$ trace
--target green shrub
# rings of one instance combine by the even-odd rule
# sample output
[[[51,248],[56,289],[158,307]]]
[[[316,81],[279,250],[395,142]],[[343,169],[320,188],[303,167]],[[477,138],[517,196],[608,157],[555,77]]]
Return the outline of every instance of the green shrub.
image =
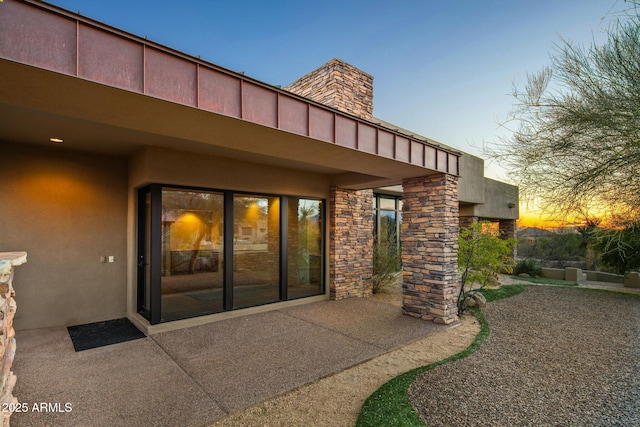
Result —
[[[398,279],[398,274],[401,270],[401,255],[394,234],[384,239],[375,239],[373,247],[373,286],[372,290],[374,294],[383,291],[389,285]]]
[[[534,259],[525,259],[518,262],[515,267],[513,271],[514,275],[527,274],[532,277],[541,277],[542,273],[542,269],[538,261]]]
[[[517,243],[517,239],[504,239],[495,227],[491,227],[490,223],[477,222],[460,229],[458,244],[458,270],[460,274],[460,289],[458,297],[458,310],[459,314],[463,313],[467,307],[468,297],[471,297],[481,289],[489,285],[492,279],[500,272],[512,272],[514,261],[510,254]]]

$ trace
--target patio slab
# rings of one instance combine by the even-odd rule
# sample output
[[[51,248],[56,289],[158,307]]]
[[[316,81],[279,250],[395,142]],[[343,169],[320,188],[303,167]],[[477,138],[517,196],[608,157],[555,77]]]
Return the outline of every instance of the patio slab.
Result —
[[[18,348],[14,362],[13,369],[18,378],[14,393],[20,403],[28,403],[28,410],[23,413],[15,413],[11,418],[11,426],[68,426],[173,425],[198,426],[226,414],[207,393],[203,390],[150,338],[142,339],[76,353],[64,327],[46,330],[24,331],[17,334]],[[41,403],[53,403],[54,407],[42,412],[34,410],[34,404],[39,408]]]
[[[19,401],[29,404],[29,411],[11,416],[13,427],[47,425],[66,426],[89,425],[93,426],[136,425],[188,426],[203,425],[371,359],[432,333],[449,328],[402,315],[399,308],[367,299],[351,299],[337,302],[327,301],[225,320],[205,325],[153,335],[143,339],[75,353],[65,328],[19,331],[17,335],[18,348],[13,367],[18,379],[14,392]],[[32,410],[32,404],[40,402],[60,404],[61,411],[39,412]],[[70,404],[71,411],[64,410],[66,403]]]
[[[388,351],[436,331],[442,330],[442,326],[432,322],[419,320],[403,314],[398,307],[377,301],[368,300],[363,304],[361,299],[351,298],[338,301],[326,301],[306,306],[300,306],[279,310],[283,313],[289,315],[367,343]]]

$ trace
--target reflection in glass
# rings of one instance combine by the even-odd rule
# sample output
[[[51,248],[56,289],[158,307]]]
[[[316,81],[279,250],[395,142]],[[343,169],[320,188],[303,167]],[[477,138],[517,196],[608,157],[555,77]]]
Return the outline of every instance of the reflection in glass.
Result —
[[[391,210],[395,210],[396,208],[396,203],[395,198],[384,197],[380,197],[379,200],[379,206],[377,206],[381,209]]]
[[[233,290],[233,307],[237,308],[257,305],[272,302],[279,300],[280,242],[280,205],[278,197],[243,195],[234,195],[234,203]]]
[[[396,211],[387,211],[381,210],[380,212],[379,239],[386,241],[390,243],[395,241],[397,238],[397,232]]]
[[[286,300],[322,294],[324,290],[323,277],[323,249],[324,245],[323,204],[322,200],[234,193],[230,191],[211,191],[170,187],[153,184],[139,191],[139,265],[138,311],[153,323],[164,322]]]
[[[290,299],[307,296],[322,294],[322,202],[317,200],[289,198],[288,229],[288,298]]]
[[[377,195],[373,198],[375,199],[373,216],[374,222],[374,237],[377,242],[387,245],[391,251],[398,250],[400,243],[400,227],[402,220],[402,201],[399,197],[395,197],[384,195]]]
[[[162,188],[162,240],[161,245],[162,267],[161,285],[162,295],[162,321],[172,320],[223,311],[223,277],[222,270],[224,223],[223,225],[224,198],[222,193],[203,191]]]

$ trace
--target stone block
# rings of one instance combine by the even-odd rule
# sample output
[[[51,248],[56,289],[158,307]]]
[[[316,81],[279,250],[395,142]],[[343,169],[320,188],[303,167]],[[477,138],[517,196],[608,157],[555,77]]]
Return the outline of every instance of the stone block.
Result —
[[[576,268],[569,267],[565,268],[565,280],[570,281],[576,282],[580,282],[583,281],[583,274],[581,269],[577,268]]]
[[[434,323],[448,325],[453,323],[459,320],[458,316],[456,315],[457,316],[445,317],[436,317],[433,319]]]
[[[624,280],[624,287],[631,288],[640,288],[640,273],[636,272],[630,272],[625,275]]]
[[[3,293],[0,299],[0,365],[3,369],[0,373],[0,406],[3,408],[2,413],[2,426],[9,426],[11,416],[17,400],[12,393],[16,382],[16,378],[11,369],[14,358],[16,345],[13,321],[16,310],[16,303],[14,299],[15,292],[13,288],[14,267],[25,263],[27,254],[24,252],[12,252],[10,253],[0,253],[0,285]]]

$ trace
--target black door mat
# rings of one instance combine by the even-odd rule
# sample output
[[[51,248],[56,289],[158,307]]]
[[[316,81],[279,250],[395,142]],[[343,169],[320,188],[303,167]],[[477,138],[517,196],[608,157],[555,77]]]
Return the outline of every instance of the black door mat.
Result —
[[[146,337],[128,318],[117,319],[68,327],[68,332],[73,343],[76,352],[138,339]]]

